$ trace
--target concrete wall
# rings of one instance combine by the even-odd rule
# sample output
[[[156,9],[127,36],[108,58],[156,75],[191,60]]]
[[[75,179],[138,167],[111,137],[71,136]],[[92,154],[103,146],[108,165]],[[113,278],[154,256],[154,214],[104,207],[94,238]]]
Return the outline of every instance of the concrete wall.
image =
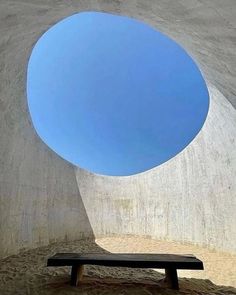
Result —
[[[225,98],[215,90],[211,90],[213,96],[210,116],[201,134],[189,148],[170,162],[148,172],[132,178],[113,179],[95,176],[78,170],[75,175],[74,167],[57,156],[44,145],[34,132],[29,116],[25,89],[27,62],[33,45],[44,31],[57,21],[78,11],[89,10],[106,11],[135,17],[148,23],[167,34],[183,45],[198,62],[207,80],[217,87],[232,104],[236,105],[235,88],[236,65],[235,34],[236,20],[234,16],[235,0],[214,0],[214,7],[211,0],[172,1],[134,0],[126,1],[108,0],[72,0],[68,1],[56,0],[20,0],[18,1],[0,1],[0,257],[15,253],[24,248],[30,248],[65,239],[72,240],[84,236],[93,236],[93,229],[96,234],[123,233],[147,234],[152,236],[212,245],[221,249],[235,251],[235,198],[236,190],[234,182],[235,172],[235,111]]]
[[[99,236],[113,234],[128,234],[143,235],[163,239],[194,243],[236,253],[236,194],[236,140],[236,111],[218,90],[210,86],[211,103],[208,117],[204,126],[196,138],[185,150],[169,161],[160,166],[135,176],[123,177],[111,177],[95,175],[78,168],[77,173],[78,184],[88,217],[95,234]]]
[[[36,11],[32,4],[23,4],[22,12],[19,5],[13,2],[5,7],[0,7],[1,14],[0,33],[0,141],[0,258],[15,253],[22,248],[26,249],[66,239],[73,240],[83,236],[94,236],[88,221],[77,184],[73,166],[62,159],[49,149],[37,136],[31,123],[28,111],[25,89],[26,85],[26,72],[28,59],[34,43],[45,27],[43,21],[35,15]],[[41,25],[36,24],[41,21]]]

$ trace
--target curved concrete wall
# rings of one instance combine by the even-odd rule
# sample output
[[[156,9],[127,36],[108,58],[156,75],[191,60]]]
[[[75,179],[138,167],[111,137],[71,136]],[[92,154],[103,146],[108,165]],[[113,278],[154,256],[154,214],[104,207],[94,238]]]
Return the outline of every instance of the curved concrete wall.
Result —
[[[62,159],[49,149],[37,136],[31,123],[28,111],[25,89],[27,63],[33,44],[45,26],[43,22],[37,26],[38,19],[33,19],[34,6],[29,3],[18,4],[13,2],[0,9],[1,13],[0,34],[0,120],[0,214],[0,258],[15,253],[22,249],[45,245],[51,242],[68,239],[73,240],[83,236],[94,236],[86,215],[77,184],[73,166]],[[20,4],[27,10],[20,10]],[[38,33],[33,32],[31,24]]]
[[[0,234],[0,257],[15,253],[24,248],[30,248],[64,239],[72,240],[84,236],[93,236],[92,226],[96,234],[119,233],[134,233],[204,244],[226,250],[235,251],[235,198],[236,190],[234,182],[235,170],[235,110],[216,90],[211,90],[212,96],[211,115],[201,133],[191,146],[172,161],[160,167],[129,179],[110,179],[89,174],[79,170],[75,174],[74,167],[57,156],[42,143],[35,133],[29,117],[25,90],[27,62],[33,45],[42,33],[57,21],[73,13],[84,10],[101,10],[135,17],[146,22],[167,34],[183,45],[198,62],[208,80],[219,89],[232,104],[236,105],[235,90],[236,59],[235,40],[235,32],[236,22],[233,13],[235,6],[234,0],[225,2],[215,0],[213,5],[211,0],[200,1],[196,0],[188,1],[179,0],[169,1],[136,0],[132,1],[101,0],[81,1],[74,0],[61,2],[53,0],[1,1],[0,6]]]
[[[224,97],[215,89],[210,87],[211,104],[208,117],[203,128],[193,142],[181,153],[167,162],[153,169],[135,176],[123,177],[109,177],[95,175],[80,169],[77,170],[77,180],[89,219],[95,235],[118,234],[128,234],[143,235],[158,238],[194,243],[227,251],[236,252],[236,199],[235,195],[236,189],[236,124],[236,111]]]

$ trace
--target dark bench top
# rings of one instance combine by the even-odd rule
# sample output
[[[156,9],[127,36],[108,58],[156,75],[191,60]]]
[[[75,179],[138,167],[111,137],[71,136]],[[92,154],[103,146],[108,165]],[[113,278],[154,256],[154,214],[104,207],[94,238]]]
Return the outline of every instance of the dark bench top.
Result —
[[[142,268],[164,268],[187,269],[196,269],[203,270],[203,263],[193,255],[186,255],[164,254],[127,254],[129,253],[122,254],[118,254],[108,253],[104,254],[94,253],[58,253],[48,259],[47,266],[64,266],[83,265],[87,264],[109,266],[125,267]]]

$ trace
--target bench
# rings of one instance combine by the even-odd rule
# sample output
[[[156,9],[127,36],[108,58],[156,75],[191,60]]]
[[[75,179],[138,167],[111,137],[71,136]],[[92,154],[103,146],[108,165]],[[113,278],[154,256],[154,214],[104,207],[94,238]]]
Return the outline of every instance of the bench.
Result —
[[[165,269],[165,281],[170,288],[178,290],[179,288],[177,273],[177,269],[199,270],[203,270],[203,263],[193,255],[185,255],[163,254],[116,254],[108,253],[104,254],[92,253],[58,253],[53,256],[49,258],[47,262],[47,266],[72,266],[71,273],[71,285],[76,286],[82,281],[83,271],[84,265],[96,265],[114,267],[148,268],[158,268]]]

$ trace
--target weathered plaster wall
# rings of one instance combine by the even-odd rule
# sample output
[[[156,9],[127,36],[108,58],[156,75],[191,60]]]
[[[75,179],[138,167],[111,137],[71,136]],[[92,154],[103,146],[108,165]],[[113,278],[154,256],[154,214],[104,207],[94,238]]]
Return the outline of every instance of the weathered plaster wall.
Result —
[[[52,241],[66,239],[70,240],[79,238],[83,235],[92,235],[91,222],[96,234],[130,232],[203,243],[224,249],[232,250],[235,243],[235,185],[232,180],[235,175],[235,119],[234,110],[220,94],[215,96],[214,101],[217,117],[209,118],[208,122],[214,121],[195,142],[201,141],[201,148],[189,147],[183,155],[166,165],[132,179],[106,179],[85,173],[77,170],[78,187],[73,166],[63,160],[47,148],[36,135],[29,118],[25,88],[27,62],[33,45],[44,31],[62,18],[77,12],[87,10],[105,11],[135,17],[146,22],[172,37],[184,46],[198,62],[208,80],[219,89],[232,104],[236,105],[235,88],[236,64],[235,36],[236,20],[235,0],[220,1],[200,0],[166,0],[162,1],[144,0],[67,0],[0,0],[0,257],[18,252],[22,248],[29,248],[46,244]],[[188,192],[188,179],[195,179]],[[85,209],[80,196],[80,189],[85,205]],[[219,232],[219,238],[215,237],[216,228]],[[178,221],[175,225],[170,219]],[[146,223],[147,215],[143,212],[150,214]],[[163,204],[163,199],[170,201]],[[221,125],[220,131],[215,127]],[[219,144],[214,143],[216,137]],[[139,227],[133,223],[138,221]],[[212,155],[209,160],[206,155]],[[158,192],[158,187],[164,190]],[[142,222],[137,220],[142,217]]]
[[[126,177],[111,177],[95,175],[80,169],[77,170],[77,178],[83,200],[90,222],[95,234],[99,236],[109,234],[126,234],[145,235],[158,238],[194,243],[232,252],[236,252],[236,155],[236,111],[224,97],[214,88],[210,87],[211,103],[208,117],[203,128],[193,142],[181,153],[174,158],[160,166],[138,175]]]

